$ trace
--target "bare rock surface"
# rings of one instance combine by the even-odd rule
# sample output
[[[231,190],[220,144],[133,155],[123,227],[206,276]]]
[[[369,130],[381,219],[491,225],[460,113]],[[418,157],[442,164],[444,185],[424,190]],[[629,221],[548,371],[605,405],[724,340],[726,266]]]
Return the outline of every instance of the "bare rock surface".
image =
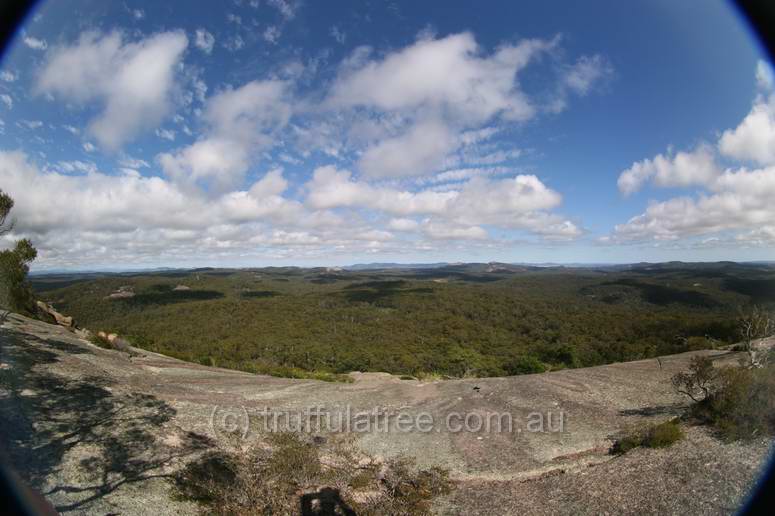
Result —
[[[632,425],[671,418],[685,408],[685,400],[673,392],[668,378],[686,367],[693,354],[705,354],[719,363],[734,363],[740,355],[729,351],[703,351],[620,364],[515,377],[422,382],[380,373],[353,373],[353,384],[276,378],[202,366],[133,348],[126,352],[98,348],[60,327],[10,314],[0,329],[0,446],[23,477],[61,512],[187,514],[197,512],[193,504],[172,500],[169,475],[207,448],[222,445],[228,434],[239,434],[250,441],[266,431],[267,414],[320,409],[330,412],[407,414],[411,420],[427,413],[432,421],[430,431],[397,431],[394,421],[389,432],[373,425],[370,432],[355,432],[358,447],[369,456],[412,456],[420,467],[435,465],[449,469],[457,489],[438,502],[437,512],[448,514],[579,514],[636,512],[698,514],[735,512],[767,458],[771,442],[765,439],[745,444],[723,444],[702,428],[688,428],[686,441],[665,450],[636,450],[614,460],[608,453],[612,435]],[[447,425],[451,417],[456,427],[471,413],[473,419],[508,414],[512,429],[451,432]],[[544,420],[544,431],[530,431],[529,423]],[[308,424],[321,421],[319,415],[305,418]]]

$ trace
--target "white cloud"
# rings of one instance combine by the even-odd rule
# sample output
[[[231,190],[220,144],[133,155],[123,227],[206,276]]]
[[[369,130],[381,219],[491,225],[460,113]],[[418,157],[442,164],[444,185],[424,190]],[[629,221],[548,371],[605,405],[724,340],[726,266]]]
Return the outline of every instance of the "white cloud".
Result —
[[[390,231],[359,222],[351,217],[343,218],[325,210],[310,211],[298,202],[284,196],[288,183],[280,169],[271,170],[244,190],[235,190],[212,198],[183,188],[164,178],[139,174],[136,169],[125,167],[110,175],[95,170],[87,163],[63,163],[40,170],[21,152],[0,152],[0,183],[17,201],[15,211],[20,222],[11,238],[30,237],[40,252],[36,267],[82,267],[94,264],[108,265],[127,264],[137,267],[144,264],[195,263],[234,260],[251,263],[261,260],[308,260],[319,263],[321,259],[350,256],[354,253],[389,249],[395,252],[405,252],[405,242],[398,241]]]
[[[602,55],[597,54],[590,56],[581,56],[574,64],[561,66],[561,79],[555,96],[551,100],[546,107],[549,112],[558,113],[566,109],[568,104],[568,98],[571,93],[581,96],[586,96],[595,86],[613,75],[613,68],[609,61]]]
[[[44,125],[42,121],[38,120],[28,120],[24,119],[17,122],[30,130],[35,130],[40,128]]]
[[[719,141],[719,149],[724,155],[741,160],[750,160],[762,165],[770,165],[775,164],[775,95],[768,98],[758,98],[748,115],[744,119],[734,130],[725,130]]]
[[[119,166],[132,169],[146,168],[150,168],[150,164],[146,161],[141,159],[137,159],[127,156],[119,160]]]
[[[725,131],[719,139],[718,150],[729,158],[760,163],[762,169],[728,168],[722,172],[709,145],[701,145],[695,151],[678,153],[673,157],[658,156],[635,164],[619,177],[619,188],[626,194],[636,190],[651,177],[658,186],[680,186],[697,185],[702,188],[694,194],[650,203],[644,212],[615,227],[612,235],[605,240],[610,242],[668,241],[684,245],[716,246],[723,245],[774,245],[775,217],[775,155],[771,148],[775,143],[775,124],[773,120],[773,99],[758,95],[752,109],[735,130]],[[767,70],[760,63],[756,75],[760,87],[769,88],[771,84]],[[705,237],[699,243],[691,239]]]
[[[82,161],[61,162],[41,172],[23,152],[0,152],[0,181],[16,202],[15,213],[19,221],[16,230],[19,234],[30,236],[41,250],[43,263],[61,263],[67,256],[87,262],[95,257],[89,250],[108,257],[106,263],[123,259],[128,263],[136,263],[133,259],[164,256],[166,251],[173,248],[193,254],[208,248],[242,246],[251,238],[263,235],[264,223],[276,222],[283,225],[283,232],[290,234],[300,228],[315,229],[317,223],[328,224],[335,220],[323,214],[307,213],[300,204],[281,196],[288,185],[279,169],[266,174],[245,191],[234,191],[212,199],[179,188],[173,183],[159,177],[144,177],[131,168],[125,169],[123,175],[109,175],[99,172],[93,163]]]
[[[288,20],[293,19],[298,11],[299,5],[298,1],[292,0],[267,0],[268,5],[273,7],[278,10],[283,17]]]
[[[5,105],[7,109],[12,109],[14,104],[13,100],[11,96],[7,94],[0,94],[0,101]]]
[[[423,230],[431,239],[448,240],[483,240],[488,238],[488,234],[486,230],[477,226],[456,226],[443,223],[428,221],[423,226]]]
[[[568,68],[564,81],[568,88],[581,95],[586,95],[594,84],[613,72],[611,65],[602,55],[594,55],[592,56],[581,56],[574,65]]]
[[[4,81],[5,82],[15,82],[18,78],[18,74],[9,70],[3,70],[1,71],[0,72],[0,80]]]
[[[765,61],[761,60],[757,62],[756,77],[758,87],[763,90],[773,90],[774,81],[772,65]]]
[[[637,191],[647,182],[651,180],[659,187],[681,187],[710,184],[722,171],[716,162],[713,149],[707,145],[701,144],[693,151],[664,155],[660,154],[653,158],[634,163],[630,168],[622,172],[618,180],[619,190],[625,195],[629,195]]]
[[[210,54],[212,51],[215,43],[215,39],[213,35],[208,31],[203,28],[200,28],[195,30],[195,38],[194,42],[195,46],[207,54]]]
[[[262,35],[264,40],[271,44],[276,44],[279,40],[281,33],[279,27],[275,26],[270,26],[265,29]]]
[[[76,136],[80,134],[80,130],[72,125],[66,124],[61,127],[70,133]]]
[[[514,169],[507,167],[474,167],[472,168],[465,168],[448,170],[427,178],[423,178],[417,182],[421,184],[434,184],[456,182],[470,179],[479,176],[493,176],[513,173]]]
[[[174,141],[176,136],[176,132],[174,130],[164,129],[159,128],[155,132],[157,136],[163,139],[170,141]]]
[[[750,171],[745,169],[735,171],[727,170],[710,185],[711,194],[701,194],[695,198],[689,197],[680,197],[661,202],[651,203],[643,214],[634,217],[624,224],[615,226],[614,238],[619,241],[646,240],[671,240],[732,230],[741,230],[765,227],[772,227],[775,220],[775,204],[771,202],[775,194],[775,168],[771,167],[763,169]]]
[[[95,151],[97,149],[96,148],[92,143],[88,142],[84,142],[82,146],[85,151],[90,153]]]
[[[481,122],[497,114],[509,119],[524,120],[533,116],[535,110],[516,83],[516,76],[536,55],[553,47],[555,41],[525,40],[516,45],[503,45],[492,56],[481,56],[481,50],[470,33],[460,33],[440,39],[421,39],[411,46],[388,55],[382,60],[365,60],[363,50],[358,50],[343,68],[332,89],[329,103],[335,106],[367,106],[387,110],[406,110],[422,108],[440,109],[465,120]]]
[[[291,108],[287,97],[288,83],[270,79],[269,81],[252,81],[237,89],[228,89],[208,99],[203,117],[209,127],[205,136],[193,144],[174,153],[164,153],[159,156],[159,160],[166,174],[179,182],[209,184],[217,192],[222,192],[239,184],[256,154],[272,144],[272,132],[286,125],[291,115]]]
[[[412,231],[416,230],[419,226],[418,222],[412,219],[406,218],[392,218],[388,224],[388,228],[397,231]]]
[[[44,39],[40,39],[29,36],[25,36],[23,39],[24,44],[28,47],[32,49],[39,50],[46,50],[48,47],[47,43]]]
[[[329,33],[339,44],[344,44],[346,40],[346,34],[337,26],[332,26]]]
[[[223,47],[232,52],[235,52],[242,49],[245,45],[243,38],[239,35],[235,35],[227,40],[223,43]]]
[[[341,66],[322,107],[340,113],[349,111],[352,121],[346,146],[354,145],[360,156],[357,167],[365,176],[375,178],[420,176],[463,165],[492,164],[518,156],[516,149],[503,150],[479,145],[500,130],[493,124],[481,127],[497,118],[500,123],[523,122],[535,116],[538,110],[521,88],[518,78],[520,72],[540,55],[551,52],[556,48],[560,38],[549,40],[533,39],[502,45],[490,53],[485,52],[470,33],[465,32],[441,38],[425,33],[413,44],[378,57],[367,47],[356,48]],[[571,84],[574,88],[586,91],[602,73],[604,59],[596,56],[582,61],[573,69]],[[454,156],[461,146],[472,146]]]
[[[171,92],[175,84],[175,72],[188,42],[186,36],[181,32],[160,33],[135,43],[124,42],[122,34],[116,32],[106,35],[90,32],[82,34],[76,45],[57,48],[51,53],[38,79],[37,88],[39,92],[53,93],[68,99],[81,102],[97,100],[105,104],[102,112],[89,123],[88,132],[107,150],[116,150],[139,132],[157,126],[171,109]]]
[[[71,161],[60,161],[52,168],[56,171],[72,174],[73,173],[80,173],[84,174],[95,173],[97,172],[97,167],[95,163],[78,160]]]
[[[409,132],[394,138],[384,140],[366,150],[358,161],[358,166],[365,176],[375,178],[417,176],[424,175],[437,170],[444,164],[445,157],[457,147],[457,137],[443,124],[433,119],[416,124]]]
[[[203,183],[208,185],[215,191],[222,192],[236,185],[247,169],[250,162],[247,149],[238,142],[216,137],[212,137],[198,141],[173,154],[164,153],[159,156],[159,162],[167,175],[174,180],[181,183]]]
[[[314,209],[348,208],[361,207],[401,216],[390,228],[404,230],[409,229],[403,218],[410,215],[432,215],[434,223],[466,228],[482,225],[491,225],[504,228],[525,230],[550,237],[571,238],[580,235],[581,231],[574,223],[547,212],[561,204],[561,195],[548,188],[535,176],[525,175],[494,181],[479,176],[446,191],[422,190],[416,192],[372,185],[366,182],[352,180],[350,172],[330,166],[316,168],[312,180],[304,186],[308,192],[306,203]]]

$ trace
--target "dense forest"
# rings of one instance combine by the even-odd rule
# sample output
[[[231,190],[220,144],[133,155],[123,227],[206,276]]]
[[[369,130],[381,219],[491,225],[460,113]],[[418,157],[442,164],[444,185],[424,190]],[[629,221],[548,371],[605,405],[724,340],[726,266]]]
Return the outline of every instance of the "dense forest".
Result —
[[[754,305],[775,306],[775,267],[764,265],[719,263],[642,265],[601,268],[524,267],[502,264],[475,264],[408,269],[359,270],[282,268],[175,270],[137,274],[42,275],[31,278],[37,294],[90,330],[118,332],[138,347],[205,364],[287,376],[372,371],[384,371],[401,375],[501,376],[638,359],[739,341],[736,322],[739,311]]]

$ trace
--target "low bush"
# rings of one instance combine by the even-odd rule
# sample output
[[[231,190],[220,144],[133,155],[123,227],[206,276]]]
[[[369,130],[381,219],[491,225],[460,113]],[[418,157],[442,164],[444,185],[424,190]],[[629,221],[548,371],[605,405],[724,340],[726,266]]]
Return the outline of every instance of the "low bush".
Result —
[[[721,437],[726,440],[748,439],[763,435],[775,435],[775,364],[770,363],[766,368],[748,368],[728,367],[719,370],[715,391],[706,398],[692,407],[691,414],[702,422],[710,425],[716,429]]]
[[[225,362],[221,367],[236,369],[257,374],[263,374],[278,377],[300,379],[312,379],[329,382],[351,383],[355,381],[350,375],[323,371],[311,371],[295,367],[269,364],[257,362],[243,362],[237,363]]]
[[[270,434],[265,444],[237,453],[211,452],[190,463],[174,476],[173,480],[178,498],[198,502],[203,514],[233,515],[252,514],[313,514],[316,506],[324,514],[403,514],[422,515],[431,513],[431,503],[436,497],[450,492],[451,486],[447,471],[437,468],[417,471],[407,459],[379,462],[360,456],[351,446],[338,442],[325,450],[320,444],[326,440],[313,441],[293,433]]]
[[[665,422],[629,431],[620,436],[614,443],[611,449],[611,454],[618,455],[623,454],[637,447],[658,448],[668,447],[672,445],[683,438],[684,434],[677,419],[673,419]]]
[[[503,365],[503,370],[509,375],[515,375],[541,373],[546,371],[545,365],[536,357],[529,355],[524,355],[515,358]]]
[[[661,448],[670,446],[685,437],[683,431],[679,425],[677,420],[672,420],[650,427],[647,431],[643,440],[641,446],[652,448]]]

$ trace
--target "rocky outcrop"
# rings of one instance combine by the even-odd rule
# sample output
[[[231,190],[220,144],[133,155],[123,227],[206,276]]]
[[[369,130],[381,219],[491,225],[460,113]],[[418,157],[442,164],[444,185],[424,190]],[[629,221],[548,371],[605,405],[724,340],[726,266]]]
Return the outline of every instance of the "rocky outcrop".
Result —
[[[748,443],[720,442],[703,427],[685,426],[686,439],[667,449],[637,449],[614,459],[607,452],[612,436],[634,426],[660,422],[681,414],[688,400],[672,391],[670,376],[687,368],[694,356],[708,356],[719,366],[735,365],[744,354],[730,350],[707,350],[604,366],[513,377],[430,381],[404,380],[386,373],[352,373],[354,383],[344,384],[271,377],[203,366],[132,348],[136,356],[91,346],[66,329],[11,314],[0,325],[0,367],[11,382],[1,388],[0,446],[10,447],[23,479],[34,482],[57,509],[87,514],[134,513],[181,516],[199,513],[199,508],[176,499],[164,478],[199,451],[253,446],[265,434],[266,414],[304,414],[309,409],[332,414],[404,414],[412,421],[431,419],[432,431],[398,431],[395,416],[389,432],[374,422],[364,431],[318,433],[321,450],[341,437],[347,439],[359,454],[386,460],[413,456],[419,468],[438,466],[448,470],[457,487],[433,509],[442,514],[581,514],[630,513],[699,515],[732,513],[742,502],[768,457],[772,440],[762,437]],[[495,426],[460,431],[449,427],[469,420],[490,422]],[[509,414],[513,425],[498,427],[491,414]],[[120,336],[102,334],[115,348],[121,345]],[[83,464],[99,474],[97,482],[85,475]],[[535,415],[548,426],[529,430]],[[60,453],[40,453],[41,446]]]
[[[108,295],[105,299],[118,299],[131,298],[135,296],[134,292],[130,286],[121,286],[115,291]]]
[[[60,313],[56,310],[49,304],[42,301],[36,301],[37,308],[43,313],[53,318],[56,324],[69,328],[75,328],[75,324],[74,320],[72,316],[66,316]]]

